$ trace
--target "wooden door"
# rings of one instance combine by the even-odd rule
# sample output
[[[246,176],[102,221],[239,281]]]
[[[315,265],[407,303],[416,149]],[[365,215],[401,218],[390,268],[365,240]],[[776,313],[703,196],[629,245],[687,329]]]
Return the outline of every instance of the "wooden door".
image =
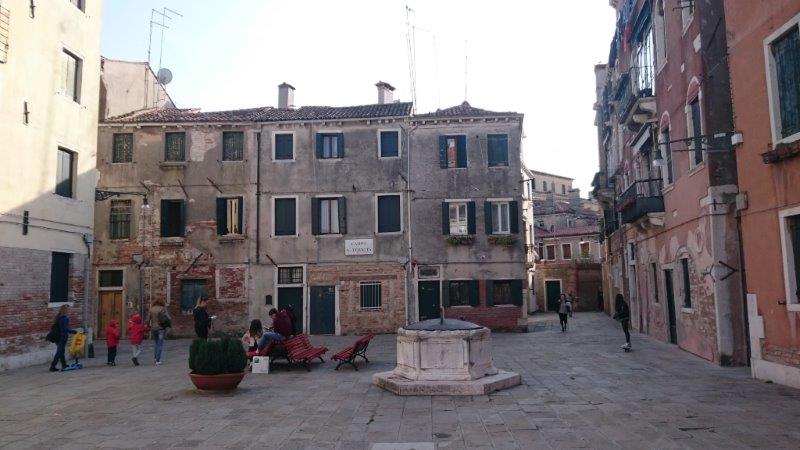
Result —
[[[117,320],[120,333],[124,327],[122,322],[123,314],[123,298],[122,291],[101,291],[99,296],[98,309],[97,335],[100,339],[105,338],[105,330],[110,320]]]

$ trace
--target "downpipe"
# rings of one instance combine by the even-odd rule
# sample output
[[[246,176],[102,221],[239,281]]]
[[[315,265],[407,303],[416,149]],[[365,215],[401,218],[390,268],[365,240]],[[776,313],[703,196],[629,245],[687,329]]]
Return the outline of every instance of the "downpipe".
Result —
[[[89,349],[84,349],[88,358],[94,358],[93,335],[93,331],[89,321],[90,284],[90,279],[92,256],[92,247],[94,240],[93,234],[83,234],[83,241],[87,248],[87,252],[84,270],[84,298],[82,304],[82,324],[86,337],[86,344]]]

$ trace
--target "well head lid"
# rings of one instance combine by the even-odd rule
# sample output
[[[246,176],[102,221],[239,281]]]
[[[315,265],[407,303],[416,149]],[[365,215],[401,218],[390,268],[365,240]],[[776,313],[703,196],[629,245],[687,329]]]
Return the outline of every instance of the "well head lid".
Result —
[[[402,328],[408,330],[437,331],[446,331],[473,330],[483,328],[483,327],[474,323],[462,320],[447,318],[443,319],[431,319],[410,324]]]

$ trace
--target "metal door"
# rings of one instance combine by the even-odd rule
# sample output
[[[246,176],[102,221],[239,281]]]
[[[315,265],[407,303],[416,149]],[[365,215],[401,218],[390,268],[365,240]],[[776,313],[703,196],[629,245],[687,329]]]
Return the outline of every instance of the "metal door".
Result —
[[[182,311],[192,311],[196,306],[199,297],[208,297],[207,280],[197,280],[185,279],[181,281],[181,307]]]
[[[122,333],[124,328],[122,321],[122,291],[100,291],[98,310],[97,338],[105,338],[105,330],[110,320],[117,320],[120,333]]]
[[[418,281],[418,297],[419,321],[431,319],[439,318],[441,314],[440,307],[440,281]]]
[[[560,281],[556,280],[551,280],[549,281],[545,281],[545,286],[547,305],[547,311],[553,312],[557,312],[559,308],[560,297],[561,293],[561,285]]]
[[[672,270],[668,269],[664,270],[665,288],[666,293],[669,324],[669,339],[672,344],[677,344],[677,329],[673,281],[673,275]]]
[[[303,305],[303,287],[279,287],[277,304],[279,310],[284,308],[291,309],[294,316],[293,325],[294,333],[299,334],[303,332],[303,320],[304,316]]]
[[[309,332],[312,334],[335,334],[335,317],[336,303],[335,286],[316,286],[310,288],[309,305]]]

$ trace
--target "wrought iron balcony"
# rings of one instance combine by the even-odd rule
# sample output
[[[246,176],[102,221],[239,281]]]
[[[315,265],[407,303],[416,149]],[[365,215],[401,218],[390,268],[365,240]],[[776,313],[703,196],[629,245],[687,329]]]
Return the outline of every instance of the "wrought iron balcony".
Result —
[[[664,212],[664,204],[662,194],[662,179],[647,179],[634,182],[628,189],[619,196],[617,208],[621,215],[622,223],[632,223],[645,216],[652,213]]]

